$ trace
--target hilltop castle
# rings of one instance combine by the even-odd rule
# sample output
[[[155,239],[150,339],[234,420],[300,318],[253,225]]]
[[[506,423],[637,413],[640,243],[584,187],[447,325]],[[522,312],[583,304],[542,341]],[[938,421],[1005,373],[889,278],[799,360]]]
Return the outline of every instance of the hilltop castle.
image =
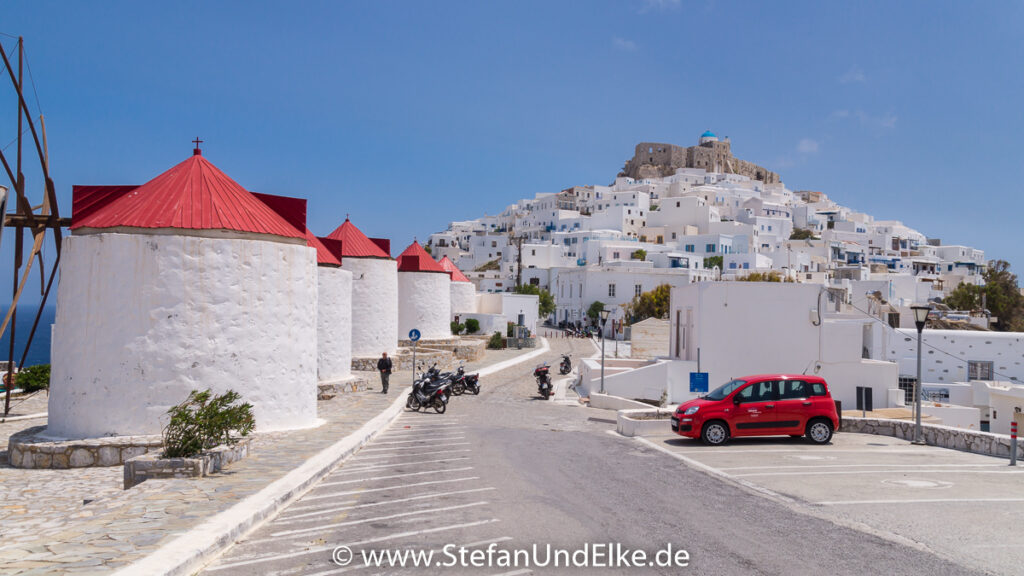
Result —
[[[679,168],[702,168],[709,172],[734,173],[771,184],[780,183],[780,176],[776,173],[749,162],[735,158],[732,154],[729,138],[719,139],[714,133],[707,131],[701,135],[697,146],[683,147],[670,144],[646,142],[639,143],[636,147],[634,157],[626,162],[620,176],[627,176],[635,179],[654,178],[670,176]]]

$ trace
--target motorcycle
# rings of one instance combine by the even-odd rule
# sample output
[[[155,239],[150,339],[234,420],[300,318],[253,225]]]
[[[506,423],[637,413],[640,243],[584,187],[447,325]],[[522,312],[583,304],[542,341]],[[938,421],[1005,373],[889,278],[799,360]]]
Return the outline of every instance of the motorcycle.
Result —
[[[552,386],[549,374],[550,367],[546,363],[536,367],[534,372],[534,376],[537,380],[538,388],[538,393],[545,399],[549,398],[552,392]]]
[[[461,395],[467,391],[471,392],[475,395],[478,395],[480,391],[479,378],[479,374],[474,374],[466,375],[463,366],[460,366],[452,378],[451,392],[455,395]]]
[[[418,411],[422,408],[432,408],[441,415],[445,412],[449,397],[451,383],[448,378],[444,378],[442,374],[437,370],[435,365],[420,378],[415,381],[407,399],[406,407],[411,410]]]
[[[559,371],[561,375],[569,374],[572,370],[571,360],[569,355],[563,353]]]

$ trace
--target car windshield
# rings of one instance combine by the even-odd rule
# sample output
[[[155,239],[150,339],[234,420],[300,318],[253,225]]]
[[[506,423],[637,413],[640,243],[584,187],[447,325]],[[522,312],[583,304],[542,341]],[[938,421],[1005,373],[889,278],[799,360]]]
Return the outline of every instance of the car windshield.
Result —
[[[747,383],[745,380],[733,380],[717,388],[704,397],[710,400],[722,400],[727,396],[740,387]]]

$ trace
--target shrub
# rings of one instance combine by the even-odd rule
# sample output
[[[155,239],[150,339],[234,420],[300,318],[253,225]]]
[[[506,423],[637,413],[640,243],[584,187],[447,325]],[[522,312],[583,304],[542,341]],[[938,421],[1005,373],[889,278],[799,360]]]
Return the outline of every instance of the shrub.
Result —
[[[253,431],[255,425],[251,404],[247,403],[238,404],[241,395],[231,390],[221,395],[212,395],[210,390],[200,392],[193,390],[185,401],[169,410],[170,421],[163,432],[164,448],[164,457],[169,458],[190,457],[195,456],[222,443],[232,444],[231,431],[244,437]]]
[[[480,327],[479,320],[472,318],[466,320],[465,327],[467,334],[473,334],[479,331]]]
[[[487,344],[487,349],[502,349],[504,346],[504,342],[501,333],[496,331],[489,340]]]
[[[457,335],[461,333],[465,329],[465,325],[462,324],[455,321],[450,322],[450,328],[453,335]]]
[[[508,322],[507,325],[506,332],[506,336],[510,338],[515,336],[514,335],[515,328],[516,324],[512,322]]]
[[[20,388],[26,392],[33,392],[48,389],[50,381],[50,364],[42,364],[27,367],[15,374],[15,386]]]

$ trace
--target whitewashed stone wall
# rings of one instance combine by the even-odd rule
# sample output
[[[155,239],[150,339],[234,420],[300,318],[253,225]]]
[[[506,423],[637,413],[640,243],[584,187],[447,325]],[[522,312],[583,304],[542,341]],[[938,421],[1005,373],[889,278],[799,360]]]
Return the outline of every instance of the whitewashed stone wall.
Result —
[[[317,366],[318,378],[321,384],[336,382],[347,378],[351,375],[352,357],[351,349],[352,341],[352,273],[337,267],[318,266],[317,351]]]
[[[450,325],[451,319],[451,308],[450,279],[448,274],[424,272],[398,272],[399,315],[398,331],[404,338],[413,327],[420,330],[423,340],[447,339],[452,337]]]
[[[397,264],[394,260],[345,257],[342,268],[352,272],[352,357],[379,357],[383,351],[392,356],[397,350],[398,336],[398,307]]]
[[[476,312],[476,293],[475,286],[469,282],[464,282],[450,281],[450,288],[451,314],[464,314]]]
[[[316,311],[317,293],[315,251],[305,245],[267,241],[170,235],[104,233],[73,236],[65,240],[52,345],[52,374],[47,435],[64,438],[159,434],[166,422],[166,409],[184,400],[192,389],[235,390],[253,405],[258,431],[308,427],[316,424]]]

